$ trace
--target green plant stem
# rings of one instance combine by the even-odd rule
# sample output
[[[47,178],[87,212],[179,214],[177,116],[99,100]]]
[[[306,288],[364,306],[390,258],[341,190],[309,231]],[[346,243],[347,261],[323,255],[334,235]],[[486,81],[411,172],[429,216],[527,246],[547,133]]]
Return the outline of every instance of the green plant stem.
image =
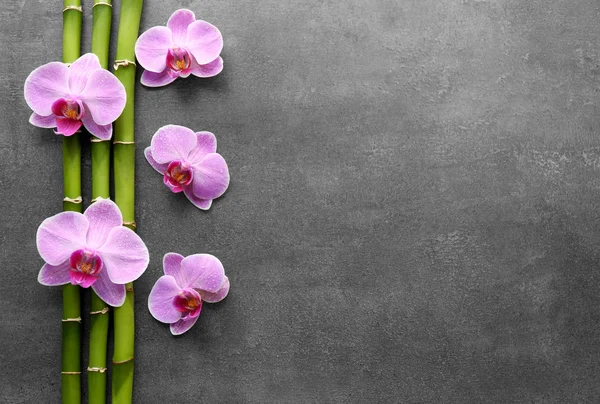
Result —
[[[135,144],[124,144],[119,142],[134,142],[134,110],[135,64],[130,64],[125,66],[121,65],[115,71],[115,75],[125,87],[127,99],[123,113],[114,124],[114,169],[115,201],[121,210],[125,224],[135,230],[134,200],[135,156]],[[126,284],[127,292],[125,304],[114,310],[114,342],[112,392],[112,404],[128,404],[132,403],[134,363],[134,305],[133,284]],[[143,0],[122,0],[121,5],[116,60],[135,61],[134,47],[138,36]]]
[[[90,342],[88,380],[88,404],[106,404],[107,364],[107,343],[109,323],[108,306],[92,289],[91,294],[90,321]],[[109,141],[98,142],[96,137],[91,144],[92,176],[92,198],[110,198],[110,158],[111,146]],[[92,45],[92,52],[98,56],[101,66],[107,70],[112,16],[112,7],[105,4],[99,4],[93,8]],[[95,0],[93,4],[102,3],[102,0]],[[110,4],[110,0],[103,1]]]
[[[106,401],[106,390],[107,376],[106,372],[107,352],[107,343],[109,323],[108,306],[93,290],[91,292],[90,323],[89,367],[98,371],[88,371],[88,402],[91,404],[104,404]],[[92,160],[92,194],[93,198],[109,198],[109,192],[110,146],[110,142],[92,142],[91,150]]]
[[[88,402],[91,404],[104,404],[106,401],[106,382],[107,343],[109,322],[108,307],[105,302],[92,290],[91,299],[90,330],[90,340],[89,367],[95,371],[88,371]]]
[[[80,352],[81,338],[81,323],[71,320],[81,318],[80,295],[80,287],[68,284],[63,287],[63,320],[69,320],[62,322],[62,374],[61,379],[63,404],[77,404],[81,402],[81,356]],[[63,137],[63,159],[64,197],[75,199],[81,196],[81,147],[79,134],[75,134],[69,137]],[[63,62],[72,64],[80,55],[82,12],[70,9],[63,12]],[[64,201],[62,210],[82,212],[82,204]],[[64,7],[73,6],[81,6],[80,0],[64,0]]]
[[[94,0],[93,15],[92,38],[92,52],[99,58],[101,66],[105,69],[108,69],[109,48],[112,17],[112,7],[105,4],[111,4],[111,0]]]
[[[132,402],[134,367],[134,304],[132,283],[126,285],[127,290],[127,294],[125,302],[122,306],[114,309],[114,347],[113,362],[112,385],[112,404],[128,404]]]

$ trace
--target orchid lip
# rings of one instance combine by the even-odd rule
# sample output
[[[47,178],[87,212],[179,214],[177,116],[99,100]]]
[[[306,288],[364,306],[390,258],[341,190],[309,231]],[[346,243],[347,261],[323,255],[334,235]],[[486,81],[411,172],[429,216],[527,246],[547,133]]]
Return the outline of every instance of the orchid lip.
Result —
[[[195,290],[191,288],[187,288],[180,291],[173,299],[173,305],[176,310],[186,317],[192,318],[197,317],[200,313],[202,306],[202,300],[200,294]]]
[[[190,54],[183,48],[176,47],[168,50],[166,61],[167,66],[170,70],[178,72],[188,70],[191,66],[192,62]]]

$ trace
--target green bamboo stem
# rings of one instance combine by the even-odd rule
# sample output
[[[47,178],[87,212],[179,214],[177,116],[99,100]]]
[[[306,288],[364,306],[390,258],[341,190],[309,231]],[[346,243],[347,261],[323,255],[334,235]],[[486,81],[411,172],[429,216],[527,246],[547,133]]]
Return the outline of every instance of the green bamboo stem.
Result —
[[[108,307],[105,302],[92,290],[91,299],[90,328],[90,346],[89,357],[88,380],[88,402],[91,404],[106,404],[106,385],[107,381],[106,377],[107,347],[108,330],[109,324]]]
[[[62,355],[62,370],[61,379],[63,404],[77,404],[81,402],[81,356],[80,352],[81,338],[81,323],[76,320],[81,318],[80,297],[80,287],[68,284],[63,287]],[[63,160],[64,196],[70,200],[77,200],[81,195],[81,147],[79,134],[75,134],[69,137],[63,137]],[[69,9],[69,7],[81,7],[81,0],[64,0],[63,23],[63,62],[72,64],[80,55],[82,13],[76,9]],[[83,204],[63,201],[63,210],[81,212]]]
[[[107,343],[109,323],[108,306],[92,289],[91,294],[90,321],[90,343],[88,377],[88,404],[106,404],[107,364]],[[95,0],[93,10],[92,43],[92,52],[98,56],[101,66],[106,69],[108,68],[108,61],[112,15],[112,9],[110,0]],[[91,149],[92,171],[92,198],[110,198],[110,153],[111,149],[109,141],[100,141],[96,138],[92,138]]]
[[[135,61],[134,47],[138,36],[143,0],[122,0],[121,4],[117,46],[115,75],[125,87],[127,98],[123,113],[116,121],[114,127],[114,169],[115,201],[122,212],[124,223],[135,231],[134,197],[135,162],[134,127],[134,100],[135,78]],[[114,343],[112,389],[112,404],[128,404],[132,403],[134,363],[134,307],[133,284],[126,284],[127,294],[124,305],[114,310]]]
[[[108,69],[109,48],[112,17],[112,13],[111,0],[94,0],[93,13],[92,40],[92,52],[98,56],[101,65],[104,69]]]

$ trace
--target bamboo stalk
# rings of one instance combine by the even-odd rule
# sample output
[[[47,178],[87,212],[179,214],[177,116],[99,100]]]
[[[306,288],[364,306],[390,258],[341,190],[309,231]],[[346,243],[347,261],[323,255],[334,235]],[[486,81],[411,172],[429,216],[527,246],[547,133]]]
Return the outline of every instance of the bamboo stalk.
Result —
[[[123,215],[124,224],[135,230],[134,199],[135,160],[134,113],[135,65],[134,47],[138,36],[143,0],[122,0],[120,12],[120,19],[115,68],[115,75],[125,87],[127,99],[123,113],[116,121],[114,127],[114,170],[115,200]],[[126,284],[127,293],[124,305],[114,310],[114,342],[112,392],[112,404],[128,404],[132,403],[134,363],[134,306],[133,283]]]
[[[62,355],[62,369],[61,380],[63,404],[77,404],[81,402],[81,356],[80,352],[81,340],[81,323],[76,320],[81,318],[80,297],[80,287],[68,284],[63,287]],[[71,202],[81,197],[81,147],[79,134],[75,134],[69,137],[63,137],[63,161],[64,195],[67,200],[63,202],[63,210],[81,212],[83,204]],[[82,17],[80,0],[64,0],[63,23],[63,63],[73,63],[80,55],[81,31]]]
[[[91,289],[90,328],[90,343],[88,375],[88,403],[93,404],[106,404],[107,364],[107,343],[109,322],[108,305]],[[108,58],[112,17],[112,9],[110,0],[95,0],[93,10],[92,43],[92,52],[98,57],[103,68],[108,68]],[[98,141],[99,139],[93,137],[91,145],[92,175],[92,196],[94,198],[110,198],[110,141]]]

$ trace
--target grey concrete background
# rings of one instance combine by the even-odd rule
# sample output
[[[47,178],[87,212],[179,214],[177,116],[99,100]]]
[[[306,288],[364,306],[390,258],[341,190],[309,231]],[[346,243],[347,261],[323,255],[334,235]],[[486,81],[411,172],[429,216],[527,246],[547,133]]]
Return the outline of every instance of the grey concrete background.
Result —
[[[600,399],[600,209],[600,108],[600,3],[596,0],[365,0],[146,1],[141,30],[164,23],[174,9],[186,6],[221,29],[225,39],[225,71],[214,80],[189,79],[159,90],[137,89],[137,222],[151,253],[151,267],[136,284],[137,336],[135,396],[136,403],[599,403]],[[1,403],[60,402],[60,289],[40,287],[35,280],[41,263],[33,237],[41,220],[61,210],[60,140],[49,131],[30,126],[21,88],[30,70],[61,55],[60,1],[4,1],[0,7],[1,180],[2,200],[0,395]],[[182,195],[172,195],[141,155],[157,128],[169,122],[215,133],[232,175],[230,190],[207,213],[196,210]],[[174,338],[146,310],[146,297],[160,273],[163,253],[212,253],[222,260],[233,285],[229,297],[219,305],[206,305],[198,324],[183,337]],[[91,1],[86,1],[84,52],[89,50]]]

